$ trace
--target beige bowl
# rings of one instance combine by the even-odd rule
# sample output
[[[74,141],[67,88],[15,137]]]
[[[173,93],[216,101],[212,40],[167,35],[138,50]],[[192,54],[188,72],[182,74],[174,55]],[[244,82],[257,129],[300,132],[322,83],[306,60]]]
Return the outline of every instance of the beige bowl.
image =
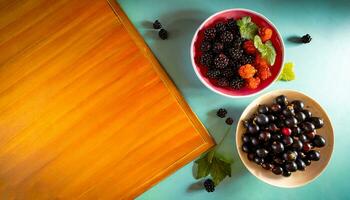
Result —
[[[299,187],[311,182],[323,172],[331,158],[334,142],[333,128],[330,120],[324,109],[312,98],[300,92],[291,90],[276,90],[265,94],[254,100],[244,111],[240,118],[236,132],[236,142],[237,150],[242,161],[248,170],[259,179],[269,184],[280,187],[288,188]],[[242,121],[243,120],[247,119],[255,113],[259,104],[265,104],[269,105],[272,104],[274,98],[282,94],[286,96],[289,101],[296,100],[302,100],[304,103],[306,108],[312,112],[313,116],[323,117],[325,126],[317,130],[317,134],[322,135],[326,140],[326,146],[319,149],[320,151],[321,157],[319,161],[313,161],[311,165],[306,167],[305,171],[298,171],[294,173],[289,177],[285,177],[273,174],[270,170],[266,170],[253,162],[248,160],[247,153],[243,152],[241,148],[242,144],[242,140],[241,138],[245,131]]]

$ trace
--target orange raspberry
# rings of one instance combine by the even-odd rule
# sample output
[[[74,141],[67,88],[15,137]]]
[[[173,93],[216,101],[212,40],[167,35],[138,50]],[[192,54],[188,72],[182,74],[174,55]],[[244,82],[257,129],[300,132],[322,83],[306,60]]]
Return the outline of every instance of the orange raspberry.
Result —
[[[257,67],[258,73],[257,72],[258,77],[262,80],[264,80],[268,79],[272,75],[269,67],[262,66],[258,66],[260,67]]]
[[[238,70],[240,76],[245,79],[253,77],[257,71],[251,64],[247,64],[242,66],[239,68],[239,72]]]
[[[255,60],[255,64],[256,66],[269,67],[269,65],[267,61],[259,55],[256,55]]]
[[[256,89],[259,85],[261,81],[259,77],[254,78],[253,76],[252,78],[246,79],[246,83],[248,88],[251,89]]]
[[[258,51],[257,50],[254,45],[252,41],[250,40],[248,40],[244,42],[243,47],[246,53],[249,54],[254,54]]]
[[[271,39],[272,35],[272,33],[273,33],[271,29],[269,28],[263,27],[265,28],[261,28],[259,32],[259,34],[261,38],[262,42],[265,42]]]

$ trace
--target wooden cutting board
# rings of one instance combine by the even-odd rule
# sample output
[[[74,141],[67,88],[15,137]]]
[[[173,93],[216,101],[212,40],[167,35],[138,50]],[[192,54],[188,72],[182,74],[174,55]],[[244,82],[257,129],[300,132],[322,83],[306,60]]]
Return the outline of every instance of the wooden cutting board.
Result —
[[[114,0],[109,3],[105,0],[84,1],[78,0],[42,0],[20,1],[0,0],[0,7],[0,199],[132,199],[212,146],[213,142],[204,127],[193,113],[176,88]]]

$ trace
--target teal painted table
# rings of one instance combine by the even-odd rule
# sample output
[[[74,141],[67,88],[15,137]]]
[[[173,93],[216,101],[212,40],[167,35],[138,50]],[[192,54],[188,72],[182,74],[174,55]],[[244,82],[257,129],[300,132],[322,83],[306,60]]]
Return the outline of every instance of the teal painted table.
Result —
[[[285,61],[294,61],[297,78],[294,82],[277,82],[265,92],[281,88],[287,88],[299,90],[317,99],[329,114],[334,126],[335,136],[335,147],[331,161],[325,172],[313,182],[301,188],[289,189],[277,188],[266,184],[258,180],[246,170],[234,149],[234,131],[231,132],[232,153],[235,160],[232,170],[232,178],[226,179],[217,189],[214,193],[208,193],[203,190],[198,190],[192,175],[192,162],[159,183],[139,197],[139,199],[165,199],[169,200],[206,199],[309,199],[350,199],[349,185],[350,175],[350,160],[347,156],[349,149],[350,140],[349,121],[350,106],[348,102],[350,97],[349,81],[350,67],[350,0],[332,0],[313,1],[261,0],[251,1],[223,0],[219,1],[199,0],[167,0],[120,0],[119,2],[129,17],[182,93],[194,111],[216,139],[220,138],[224,133],[227,127],[223,121],[216,118],[214,112],[218,107],[226,107],[235,119],[239,117],[243,110],[255,97],[237,100],[220,96],[205,88],[197,78],[192,68],[189,55],[190,42],[195,31],[202,21],[215,12],[230,8],[248,8],[261,13],[267,17],[276,25],[285,41],[286,51]],[[157,33],[151,29],[151,22],[158,18],[169,32],[170,36],[168,40],[163,41],[157,38]],[[291,43],[287,38],[308,33],[313,37],[312,43],[305,45]]]

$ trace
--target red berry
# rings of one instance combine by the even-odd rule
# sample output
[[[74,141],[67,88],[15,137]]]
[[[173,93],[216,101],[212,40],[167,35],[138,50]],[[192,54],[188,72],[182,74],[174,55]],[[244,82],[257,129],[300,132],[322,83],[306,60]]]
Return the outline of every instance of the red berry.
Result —
[[[309,143],[304,143],[303,146],[303,151],[306,152],[310,151],[312,149],[312,145]]]
[[[292,132],[290,128],[287,128],[285,127],[281,129],[283,135],[288,136],[290,136]]]

